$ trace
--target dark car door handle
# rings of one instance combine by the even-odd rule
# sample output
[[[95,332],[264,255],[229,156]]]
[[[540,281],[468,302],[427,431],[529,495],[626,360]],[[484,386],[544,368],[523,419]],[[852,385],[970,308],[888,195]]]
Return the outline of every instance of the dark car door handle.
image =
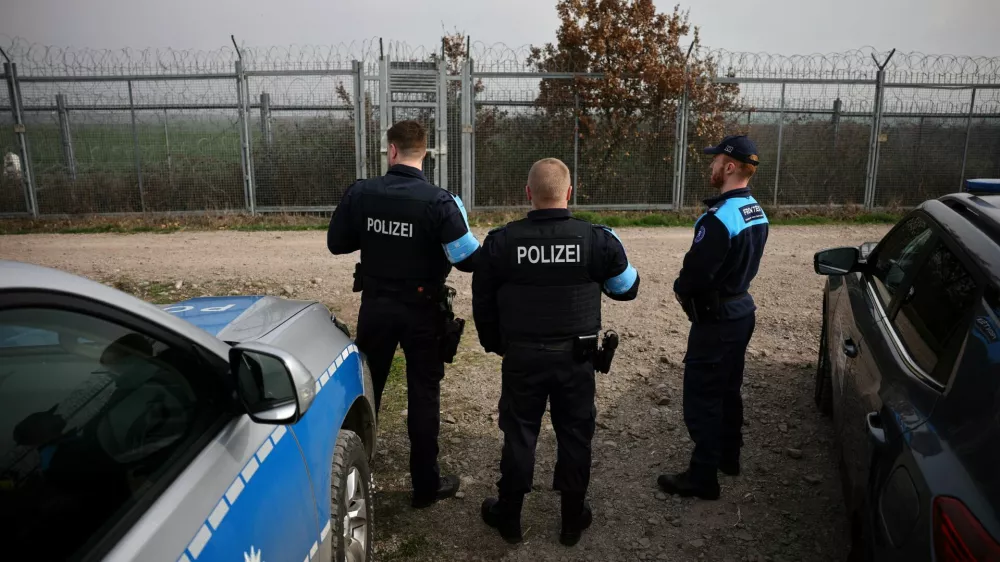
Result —
[[[851,358],[857,357],[858,353],[858,348],[851,338],[847,338],[843,344],[843,350],[846,355]]]
[[[884,446],[886,443],[885,431],[882,425],[882,421],[879,412],[869,412],[866,417],[867,432],[872,443],[879,447]]]

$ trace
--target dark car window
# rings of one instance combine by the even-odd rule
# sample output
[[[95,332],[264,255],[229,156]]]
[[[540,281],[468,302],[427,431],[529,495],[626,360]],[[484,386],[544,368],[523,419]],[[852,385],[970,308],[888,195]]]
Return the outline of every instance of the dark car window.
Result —
[[[872,280],[883,306],[888,313],[894,296],[906,277],[916,265],[916,261],[932,239],[932,231],[926,220],[918,215],[908,219],[886,237],[875,251],[875,259]]]
[[[937,240],[926,261],[921,265],[901,302],[898,312],[892,323],[910,356],[923,371],[943,385],[948,382],[937,368],[939,360],[950,339],[959,331],[966,328],[963,321],[974,304],[978,293],[975,280],[953,252],[942,241]]]
[[[0,309],[0,331],[6,344],[0,347],[0,526],[15,544],[5,546],[13,552],[33,552],[42,545],[53,560],[75,557],[106,533],[131,508],[148,497],[160,481],[181,467],[180,459],[222,414],[221,391],[208,382],[215,379],[186,354],[123,326],[82,313],[46,308]],[[58,540],[53,540],[53,530],[58,530]]]

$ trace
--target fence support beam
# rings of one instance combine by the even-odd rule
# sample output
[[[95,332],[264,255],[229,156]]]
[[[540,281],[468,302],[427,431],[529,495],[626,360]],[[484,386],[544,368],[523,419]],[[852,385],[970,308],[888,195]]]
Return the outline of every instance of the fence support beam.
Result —
[[[674,161],[674,168],[672,192],[673,205],[676,210],[683,209],[684,189],[686,170],[688,116],[688,92],[686,84],[680,98],[677,109],[675,128]]]
[[[974,87],[971,91],[971,95],[970,106],[967,123],[965,143],[963,153],[959,190],[961,191],[964,186],[965,176],[970,139],[976,100],[976,95],[977,91]]]
[[[782,82],[779,112],[779,119],[775,176],[773,204],[776,208],[778,204],[778,194],[781,162],[783,138],[784,117],[786,100],[786,84]]]
[[[881,127],[885,88],[885,69],[894,54],[894,48],[882,64],[872,55],[878,69],[875,82],[876,94],[873,108],[872,125],[869,147],[869,152],[864,207],[869,210],[874,207],[876,198],[875,196],[879,166]]]
[[[578,89],[574,87],[574,141],[573,164],[573,205],[575,206],[579,203],[577,198],[579,191],[579,176],[578,172],[579,162],[579,149],[580,127],[580,115],[579,94]]]
[[[133,91],[132,82],[128,80],[127,84],[128,88],[132,135],[133,139],[133,148],[139,195],[140,195],[140,208],[144,214],[146,210],[145,197],[142,179],[141,154],[139,146],[137,123],[133,97]]]
[[[270,100],[270,94],[263,91],[260,95],[260,113],[262,140],[265,147],[269,151],[272,147],[273,141]]]
[[[25,203],[27,212],[31,213],[33,217],[37,218],[39,214],[30,158],[30,152],[25,132],[25,127],[21,110],[22,102],[20,95],[20,89],[18,84],[16,63],[5,62],[3,66],[8,88],[9,98],[11,102],[11,111],[14,121],[14,128],[17,138],[21,161],[21,181],[24,192]]]
[[[57,94],[56,99],[61,141],[63,152],[64,161],[72,181],[76,182],[77,176],[75,160],[68,114],[65,97],[63,94]]]
[[[366,158],[367,154],[365,136],[367,118],[366,117],[364,97],[364,82],[363,63],[354,59],[352,63],[354,88],[353,87],[354,104],[355,155],[356,167],[356,179],[367,179],[367,165]]]
[[[379,78],[380,120],[380,142],[381,164],[381,175],[387,174],[388,168],[387,155],[388,151],[387,132],[391,125],[390,121],[392,112],[389,106],[389,59],[383,54],[379,62],[380,80]]]
[[[248,119],[248,93],[245,89],[246,85],[246,78],[241,59],[235,62],[238,112],[239,120],[238,124],[241,140],[241,158],[244,176],[244,186],[245,206],[252,216],[256,213],[256,205],[253,187],[253,167],[251,157]]]
[[[437,131],[436,146],[437,150],[435,168],[435,174],[437,178],[437,185],[443,189],[448,190],[448,140],[447,136],[448,128],[448,80],[447,67],[442,53],[442,58],[438,64],[439,72],[437,94],[437,103],[435,119]]]
[[[472,94],[473,88],[471,74],[471,60],[466,60],[462,65],[461,97],[460,101],[461,109],[461,129],[462,133],[461,152],[461,173],[462,177],[461,196],[468,211],[475,207],[475,202],[472,192],[472,145],[474,141],[474,128],[472,104]]]

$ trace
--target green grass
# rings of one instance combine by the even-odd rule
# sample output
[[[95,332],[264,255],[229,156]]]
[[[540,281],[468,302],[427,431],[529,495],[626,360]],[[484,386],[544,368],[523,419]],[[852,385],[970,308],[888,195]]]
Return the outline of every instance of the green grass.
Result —
[[[392,360],[388,377],[381,400],[379,420],[381,430],[390,431],[405,424],[404,418],[400,415],[403,410],[407,408],[406,364],[403,354],[398,351]]]

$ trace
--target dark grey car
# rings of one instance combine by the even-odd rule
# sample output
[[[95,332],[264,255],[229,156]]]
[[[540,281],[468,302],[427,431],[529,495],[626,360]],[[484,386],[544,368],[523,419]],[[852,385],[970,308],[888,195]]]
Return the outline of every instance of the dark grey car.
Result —
[[[852,560],[1000,560],[1000,365],[1000,197],[960,193],[928,201],[904,217],[875,247],[836,248],[815,254],[815,272],[828,276],[823,298],[823,319],[815,391],[817,408],[833,417],[844,494],[853,533]]]

